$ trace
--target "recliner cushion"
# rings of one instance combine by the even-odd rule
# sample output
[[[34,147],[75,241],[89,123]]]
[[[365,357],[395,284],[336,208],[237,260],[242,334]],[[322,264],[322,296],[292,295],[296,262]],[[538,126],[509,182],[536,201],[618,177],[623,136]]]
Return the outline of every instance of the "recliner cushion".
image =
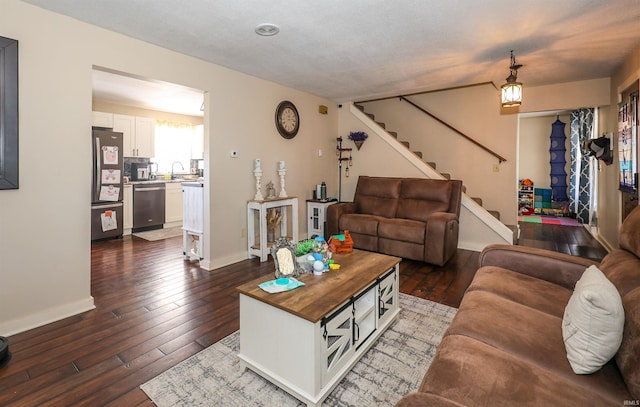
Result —
[[[377,236],[378,232],[378,224],[381,218],[377,216],[365,214],[347,214],[340,216],[339,225],[340,230],[347,230],[353,233],[373,236]]]
[[[431,214],[435,212],[445,212],[449,209],[451,198],[451,182],[446,180],[426,179],[405,179],[402,183],[402,187],[396,217],[399,218],[409,219],[426,222]]]
[[[354,198],[357,208],[357,213],[393,218],[396,214],[401,187],[401,179],[393,178],[381,178],[361,176],[358,181]]]
[[[385,238],[424,245],[425,242],[426,224],[423,222],[413,220],[393,218],[394,219],[381,219],[378,226],[378,236],[381,238]]]

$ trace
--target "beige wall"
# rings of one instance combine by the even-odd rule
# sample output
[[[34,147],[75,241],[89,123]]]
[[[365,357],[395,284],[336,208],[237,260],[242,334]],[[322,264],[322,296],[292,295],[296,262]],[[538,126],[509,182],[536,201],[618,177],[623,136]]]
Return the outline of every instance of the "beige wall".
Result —
[[[501,109],[499,99],[499,91],[491,85],[484,85],[432,93],[409,97],[415,102],[430,112],[485,146],[506,158],[506,162],[499,165],[499,172],[494,172],[493,167],[498,160],[404,102],[394,99],[366,103],[366,111],[375,115],[377,121],[384,122],[388,130],[397,131],[399,140],[410,142],[411,150],[422,152],[425,161],[436,162],[438,171],[450,173],[453,179],[462,179],[470,196],[482,198],[484,208],[500,211],[502,223],[514,225],[517,221],[518,139],[521,129],[520,113],[545,112],[608,105],[610,100],[610,78],[535,87],[525,87],[523,105],[514,109]],[[383,158],[375,155],[366,155],[358,161],[371,160],[371,166],[381,171],[380,163]],[[340,122],[341,134],[346,137],[349,129]],[[396,168],[385,164],[383,168]]]
[[[556,121],[556,115],[545,116],[525,117],[521,118],[519,127],[518,170],[518,179],[528,178],[532,180],[536,188],[550,188],[550,155],[549,153],[552,124]],[[569,164],[570,160],[570,119],[569,115],[560,115],[559,118],[565,125],[565,146],[566,150],[565,157],[566,164],[565,171],[568,175],[570,172]]]
[[[640,78],[640,47],[638,45],[612,77],[610,91],[612,103],[610,107],[600,110],[599,121],[600,125],[599,134],[614,132],[614,163],[609,166],[601,165],[598,174],[599,185],[598,198],[598,233],[606,245],[614,248],[618,246],[618,235],[621,222],[621,194],[618,189],[619,183],[619,163],[617,155],[618,141],[617,123],[618,95]],[[637,146],[640,150],[640,142]]]
[[[92,102],[91,71],[93,65],[204,90],[206,94],[205,143],[209,184],[205,188],[211,215],[206,227],[211,234],[206,252],[209,265],[213,268],[248,257],[243,233],[246,223],[246,201],[255,194],[252,161],[257,157],[263,158],[264,182],[276,179],[276,161],[287,160],[286,190],[289,194],[300,197],[300,219],[305,219],[304,197],[311,197],[312,186],[324,179],[336,179],[337,167],[333,158],[338,116],[334,105],[324,99],[242,74],[64,17],[15,0],[0,0],[0,35],[19,40],[20,110],[20,186],[18,190],[0,191],[0,335],[7,335],[89,309],[93,306],[90,288],[90,184],[91,170],[90,137]],[[295,140],[285,140],[276,133],[273,116],[277,104],[284,99],[293,101],[301,113],[301,129]],[[329,115],[318,114],[319,104],[329,105]],[[231,149],[239,150],[239,158],[231,159],[228,154]],[[306,224],[301,221],[300,232],[306,232]],[[318,158],[319,147],[327,153]]]

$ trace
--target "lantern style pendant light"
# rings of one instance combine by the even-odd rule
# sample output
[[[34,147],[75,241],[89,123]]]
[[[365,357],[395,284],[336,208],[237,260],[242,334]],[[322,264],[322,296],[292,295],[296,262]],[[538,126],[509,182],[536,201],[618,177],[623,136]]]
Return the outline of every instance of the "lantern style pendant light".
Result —
[[[512,49],[510,55],[510,59],[511,63],[510,68],[510,75],[506,79],[506,83],[501,86],[502,99],[502,107],[513,107],[521,105],[522,99],[522,83],[517,81],[517,70],[523,66],[521,64],[517,64]]]

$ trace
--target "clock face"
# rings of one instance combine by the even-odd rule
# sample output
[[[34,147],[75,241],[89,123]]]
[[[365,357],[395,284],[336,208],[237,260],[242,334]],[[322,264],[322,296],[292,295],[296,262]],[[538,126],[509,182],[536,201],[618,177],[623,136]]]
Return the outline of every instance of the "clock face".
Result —
[[[294,138],[299,129],[299,116],[296,108],[290,101],[283,101],[278,106],[276,110],[275,120],[276,122],[276,127],[281,136],[287,139]]]

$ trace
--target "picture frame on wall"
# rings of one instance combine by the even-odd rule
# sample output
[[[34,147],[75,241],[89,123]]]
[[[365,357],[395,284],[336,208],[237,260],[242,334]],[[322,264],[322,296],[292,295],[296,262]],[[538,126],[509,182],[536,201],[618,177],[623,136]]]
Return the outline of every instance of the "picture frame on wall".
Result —
[[[0,36],[0,190],[13,189],[18,189],[19,182],[18,130],[18,41],[13,39]]]

